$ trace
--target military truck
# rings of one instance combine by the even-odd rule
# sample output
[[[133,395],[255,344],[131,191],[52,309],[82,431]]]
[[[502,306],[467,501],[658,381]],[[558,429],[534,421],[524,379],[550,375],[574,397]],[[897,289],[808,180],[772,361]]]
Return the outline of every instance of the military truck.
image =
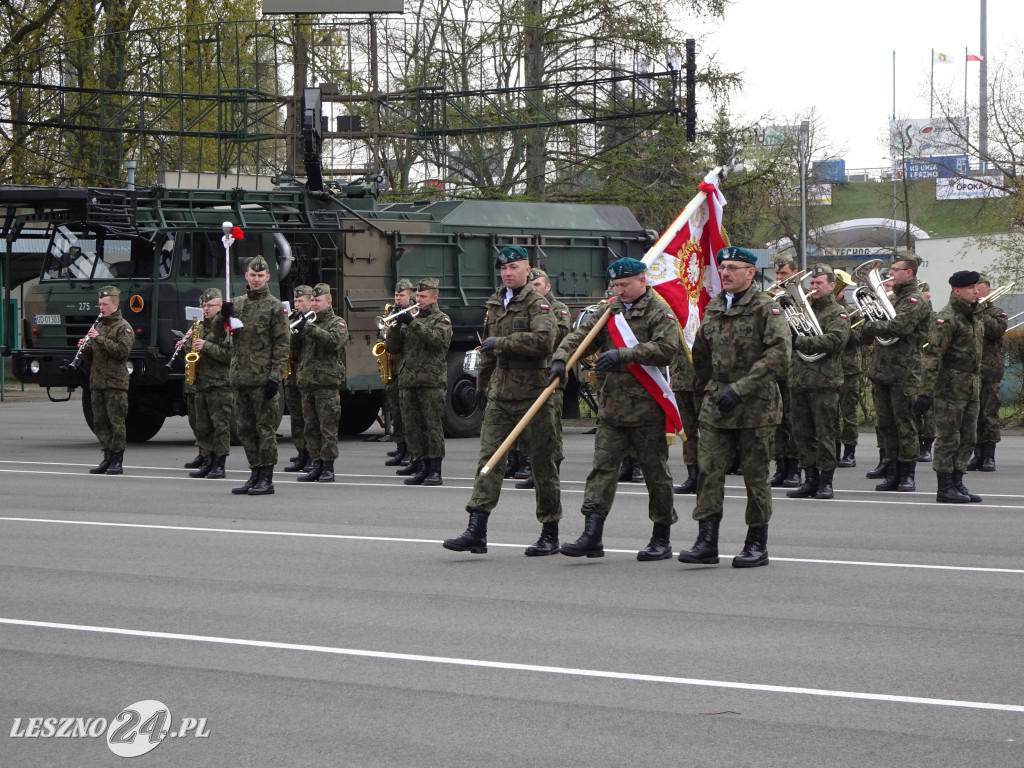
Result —
[[[183,354],[168,368],[178,331],[188,330],[184,312],[208,286],[224,288],[226,263],[221,224],[229,220],[245,233],[229,250],[232,294],[244,293],[243,273],[249,260],[262,253],[272,267],[272,293],[288,300],[295,285],[325,282],[333,286],[335,310],[346,319],[350,332],[340,434],[359,434],[375,424],[384,401],[384,390],[372,348],[378,340],[377,322],[399,278],[439,277],[441,306],[452,318],[454,333],[450,352],[445,432],[451,437],[475,435],[482,417],[475,404],[475,379],[462,371],[464,352],[479,345],[486,299],[498,284],[494,257],[504,245],[522,245],[531,252],[531,263],[548,271],[556,293],[575,308],[593,303],[606,287],[604,267],[621,256],[642,257],[653,238],[625,207],[613,206],[470,200],[425,200],[386,204],[377,200],[377,178],[320,184],[318,189],[289,179],[265,190],[46,188],[0,187],[6,300],[14,287],[38,278],[25,289],[21,348],[12,349],[13,330],[7,322],[3,352],[12,354],[14,375],[23,382],[46,387],[52,401],[88,384],[82,371],[67,369],[78,341],[97,318],[97,288],[108,283],[120,288],[122,313],[135,330],[136,342],[127,365],[130,371],[128,432],[130,441],[144,441],[157,434],[167,416],[185,415]],[[82,397],[87,422],[89,397]]]

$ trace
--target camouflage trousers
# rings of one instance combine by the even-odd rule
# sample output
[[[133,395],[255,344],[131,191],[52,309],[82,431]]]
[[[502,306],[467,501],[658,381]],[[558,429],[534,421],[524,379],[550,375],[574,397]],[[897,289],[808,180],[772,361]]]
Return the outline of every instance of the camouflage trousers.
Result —
[[[205,455],[214,454],[220,456],[228,456],[230,451],[230,421],[232,410],[232,392],[225,387],[199,391],[195,395],[196,425],[197,442],[200,452]]]
[[[581,511],[584,515],[595,513],[606,519],[614,501],[622,459],[629,455],[634,456],[640,463],[648,493],[648,514],[653,523],[673,525],[678,519],[673,506],[672,480],[668,466],[668,446],[663,419],[647,425],[624,427],[609,424],[599,417],[595,439],[595,450],[592,469],[587,478]]]
[[[673,390],[681,418],[685,440],[683,444],[683,458],[685,466],[696,466],[698,462],[699,430],[698,419],[703,399],[703,393],[694,393],[693,391]]]
[[[294,381],[287,381],[284,387],[286,404],[289,415],[291,436],[294,447],[300,453],[307,450],[305,438],[305,425],[302,404],[302,394]]]
[[[916,461],[920,454],[919,436],[913,410],[913,405],[917,392],[917,387],[913,385],[891,385],[873,382],[873,397],[876,414],[876,422],[881,451],[887,461],[912,462]]]
[[[915,423],[917,428],[919,440],[932,439],[936,437],[934,407],[921,416],[915,416]]]
[[[786,382],[779,382],[782,401],[782,419],[774,431],[774,452],[775,458],[798,458],[798,453],[796,442],[792,428],[791,421],[792,405],[790,399],[790,390]]]
[[[935,398],[931,411],[938,427],[933,453],[933,470],[937,473],[965,472],[977,441],[977,427],[979,408],[979,400],[958,401]]]
[[[187,391],[184,395],[189,426],[195,438],[195,445],[202,451],[201,445],[199,439],[199,435],[197,419],[196,405],[197,395],[196,391]]]
[[[430,458],[445,458],[445,445],[442,421],[445,407],[446,389],[441,387],[400,388],[402,420],[405,430],[405,441],[415,460]]]
[[[791,423],[794,434],[799,435],[798,448],[799,464],[801,468],[816,467],[822,471],[836,468],[836,431],[839,408],[839,393],[835,390],[792,390],[790,394],[791,414]]]
[[[239,437],[242,443],[248,464],[250,468],[276,465],[278,456],[277,452],[276,429],[278,422],[280,392],[269,399],[264,397],[263,386],[255,387],[239,387],[234,389],[234,409]]]
[[[859,374],[844,375],[843,383],[840,387],[838,394],[839,400],[838,408],[839,414],[839,421],[837,425],[841,442],[845,445],[855,446],[858,441],[859,430],[858,426],[859,420],[857,410],[861,387],[861,378]]]
[[[533,400],[501,400],[489,398],[485,409],[480,438],[480,451],[471,499],[466,508],[468,512],[491,512],[497,504],[501,491],[507,455],[503,456],[488,474],[482,476],[479,471],[488,461],[533,403]],[[535,483],[536,515],[540,523],[556,522],[561,519],[560,485],[555,461],[550,418],[544,418],[542,413],[532,420],[521,433],[519,440],[525,452],[530,456]]]
[[[747,527],[756,527],[768,523],[772,515],[772,500],[768,469],[772,453],[772,439],[777,427],[771,426],[755,428],[722,430],[703,422],[701,426],[701,437],[698,455],[699,470],[696,505],[692,517],[698,521],[714,517],[721,517],[723,513],[725,474],[737,453],[743,468],[743,478],[747,495],[745,518]]]
[[[387,401],[391,414],[392,436],[396,443],[406,442],[404,422],[401,406],[400,391],[396,381],[392,380],[393,381],[386,386],[385,390]]]
[[[338,434],[341,411],[340,398],[340,389],[336,386],[323,388],[307,389],[302,390],[302,411],[305,430],[304,439],[307,451],[313,459],[334,461],[338,456]]]
[[[551,420],[551,431],[555,445],[554,457],[556,465],[564,459],[563,448],[562,421],[561,417],[564,401],[563,390],[560,388],[555,390],[545,403],[541,412],[535,418],[543,418],[546,414]],[[522,443],[522,439],[518,438],[514,443],[511,450],[517,451],[530,458]]]
[[[126,450],[126,419],[128,408],[128,398],[127,391],[115,389],[92,389],[90,393],[93,422],[93,430],[103,450],[120,451]]]
[[[1000,389],[1001,381],[997,380],[986,381],[982,380],[980,387],[980,399],[977,429],[977,443],[991,442],[995,443],[1000,442],[1001,436],[1000,431],[999,410],[1001,403],[1001,394]]]

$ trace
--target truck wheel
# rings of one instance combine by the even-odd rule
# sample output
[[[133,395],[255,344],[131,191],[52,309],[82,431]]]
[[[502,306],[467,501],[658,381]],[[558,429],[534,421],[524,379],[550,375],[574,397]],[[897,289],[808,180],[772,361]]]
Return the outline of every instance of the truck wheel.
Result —
[[[463,370],[464,351],[450,353],[448,361],[447,395],[444,415],[442,421],[445,437],[458,438],[478,436],[484,413],[476,408],[476,378],[467,374]]]
[[[342,394],[341,403],[341,415],[338,432],[340,436],[349,436],[361,434],[375,424],[382,404],[384,393],[380,391],[374,393]]]

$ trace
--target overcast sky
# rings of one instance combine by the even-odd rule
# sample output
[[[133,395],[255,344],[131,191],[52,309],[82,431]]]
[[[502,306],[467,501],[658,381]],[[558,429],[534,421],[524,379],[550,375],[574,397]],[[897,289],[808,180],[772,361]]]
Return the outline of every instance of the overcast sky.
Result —
[[[980,54],[980,0],[911,2],[907,0],[860,0],[849,5],[812,0],[732,0],[724,22],[703,29],[710,31],[706,39],[698,42],[698,58],[714,53],[723,68],[742,72],[746,83],[743,93],[733,100],[731,112],[752,121],[769,111],[781,118],[795,118],[814,106],[835,152],[846,159],[847,168],[880,167],[889,155],[886,140],[888,122],[893,111],[893,54],[895,49],[896,113],[899,118],[929,118],[929,82],[932,50],[949,55],[950,63],[935,63],[935,86],[938,93],[952,89],[962,106],[966,71],[969,103],[977,110],[979,63],[965,63],[965,48]],[[1019,63],[1024,37],[1024,2],[1020,0],[987,0],[987,46],[990,81],[994,65],[1012,55]]]

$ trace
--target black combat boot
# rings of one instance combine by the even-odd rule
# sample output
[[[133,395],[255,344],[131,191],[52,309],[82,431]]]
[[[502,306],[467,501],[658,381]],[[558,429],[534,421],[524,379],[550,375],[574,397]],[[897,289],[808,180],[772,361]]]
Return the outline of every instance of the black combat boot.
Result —
[[[395,474],[399,476],[411,476],[417,474],[420,469],[420,464],[423,460],[413,460],[407,465],[395,471]]]
[[[200,451],[196,457],[192,460],[184,464],[183,467],[189,469],[196,469],[202,466],[206,458],[202,452]]]
[[[718,541],[718,535],[721,516],[716,516],[698,521],[699,529],[695,543],[690,550],[684,550],[680,552],[677,559],[682,563],[703,564],[719,564]]]
[[[539,538],[535,543],[526,548],[524,554],[529,557],[553,555],[559,553],[559,522],[542,523],[542,530]]]
[[[273,482],[272,482],[274,467],[273,465],[268,465],[260,468],[256,483],[248,490],[248,495],[270,495],[275,493]]]
[[[776,460],[776,468],[775,473],[771,476],[770,481],[771,487],[781,487],[783,481],[786,477],[788,473],[788,460],[784,457],[778,457]]]
[[[389,458],[384,463],[385,466],[406,466],[403,463],[408,452],[407,444],[404,442],[400,442],[396,450],[396,453]]]
[[[743,475],[743,470],[738,453],[734,458],[734,459],[731,465],[728,469],[726,473],[732,475]]]
[[[260,475],[260,467],[251,467],[251,474],[247,481],[241,486],[231,489],[231,494],[239,495],[248,494],[249,490],[255,485]]]
[[[749,527],[743,549],[740,554],[735,557],[732,562],[733,567],[738,568],[756,567],[770,564],[767,549],[767,537],[768,527],[767,523],[761,526]]]
[[[120,451],[111,451],[110,465],[106,470],[104,474],[109,475],[119,475],[123,474],[123,462],[124,450]]]
[[[627,482],[631,481],[632,475],[632,469],[633,459],[627,456],[623,458],[618,477],[618,482]]]
[[[870,479],[880,479],[886,477],[888,464],[884,456],[884,454],[880,449],[879,456],[879,463],[875,468],[867,472],[865,476]]]
[[[302,450],[297,456],[293,458],[292,462],[284,468],[284,472],[302,472],[310,460],[309,452]]]
[[[919,440],[919,446],[920,454],[916,461],[920,462],[932,462],[932,445],[935,439],[931,438],[924,438]]]
[[[311,469],[305,474],[297,478],[297,482],[317,482],[321,476],[323,471],[324,462],[319,459],[313,460]]]
[[[995,458],[996,442],[987,442],[982,444],[982,462],[979,471],[988,472],[996,471]]]
[[[397,443],[395,448],[390,450],[385,453],[388,458],[392,458],[396,456],[400,456],[404,451],[405,444],[401,442]]]
[[[602,538],[605,519],[596,513],[585,514],[585,525],[583,533],[575,542],[561,546],[559,550],[561,554],[571,557],[578,557],[585,556],[589,558],[598,558],[604,556]]]
[[[459,552],[468,551],[475,554],[482,554],[487,552],[487,544],[486,540],[488,512],[474,511],[469,514],[469,524],[467,530],[458,537],[444,540],[443,547],[450,550]]]
[[[439,486],[443,485],[442,470],[442,458],[428,459],[428,470],[426,478],[422,482],[422,486]]]
[[[825,500],[834,498],[833,481],[834,473],[834,469],[820,471],[818,486],[814,496],[815,499],[821,499]]]
[[[634,483],[644,483],[644,475],[640,463],[638,459],[633,459],[630,481]]]
[[[883,482],[876,485],[875,488],[876,491],[893,491],[897,490],[899,483],[899,473],[897,467],[897,462],[885,462],[885,472]]]
[[[856,446],[854,445],[844,444],[842,457],[837,461],[837,466],[841,468],[851,468],[856,466],[856,460],[855,456]]]
[[[691,494],[696,493],[699,470],[698,465],[687,465],[687,479],[681,484],[674,487],[674,493],[679,494]]]
[[[818,468],[814,467],[807,467],[804,471],[804,481],[800,486],[791,490],[786,493],[787,497],[792,498],[808,498],[812,496],[817,492],[819,483],[820,475]]]
[[[915,474],[916,472],[916,462],[897,462],[898,472],[898,485],[896,490],[902,492],[912,492],[916,490]]]
[[[323,460],[321,472],[317,480],[318,483],[331,483],[335,482],[334,460]],[[301,480],[303,478],[297,478]]]
[[[404,484],[409,485],[422,485],[429,474],[431,466],[429,458],[424,458],[416,461],[417,469],[415,473],[404,480]]]
[[[505,467],[504,476],[505,479],[509,479],[513,478],[518,470],[522,460],[520,452],[516,450],[513,450],[509,452]]]
[[[524,477],[515,483],[515,487],[518,489],[535,489],[535,481],[532,469],[532,465],[527,461],[526,468],[526,473]]]
[[[205,456],[202,464],[195,470],[189,473],[189,478],[204,478],[208,476],[213,466],[215,457],[212,453]]]
[[[524,479],[531,475],[532,472],[529,457],[521,453],[520,456],[520,464],[515,473],[514,474],[514,478],[518,480]]]
[[[103,449],[103,458],[97,466],[89,469],[89,474],[104,474],[109,467],[111,462],[111,451],[108,449]]]
[[[971,500],[969,496],[960,492],[955,486],[953,482],[952,475],[948,473],[937,473],[937,488],[936,501],[947,503],[969,503]]]
[[[213,454],[213,461],[210,470],[206,476],[209,479],[221,479],[225,477],[225,467],[226,455],[221,455]]]
[[[981,443],[975,444],[973,455],[969,461],[966,468],[967,471],[978,471],[981,467],[983,459],[983,447]]]
[[[650,541],[646,548],[637,553],[637,561],[652,561],[668,559],[673,555],[670,540],[670,526],[668,525],[655,523]]]
[[[798,459],[794,458],[787,458],[787,474],[782,483],[782,487],[791,488],[797,488],[802,484],[801,480],[801,476]]]
[[[952,483],[955,490],[969,498],[970,502],[975,503],[982,502],[983,500],[981,496],[970,492],[963,483],[963,472],[955,471],[951,473]]]

